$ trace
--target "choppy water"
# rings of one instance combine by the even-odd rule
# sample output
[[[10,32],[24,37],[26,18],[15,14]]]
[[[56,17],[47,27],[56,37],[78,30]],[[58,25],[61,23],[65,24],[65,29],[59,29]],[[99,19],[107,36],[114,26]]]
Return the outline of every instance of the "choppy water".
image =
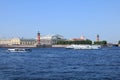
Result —
[[[120,80],[120,48],[106,48],[99,50],[76,50],[60,48],[32,48],[32,52],[28,53],[12,53],[6,52],[6,49],[1,48],[0,51],[0,80]]]

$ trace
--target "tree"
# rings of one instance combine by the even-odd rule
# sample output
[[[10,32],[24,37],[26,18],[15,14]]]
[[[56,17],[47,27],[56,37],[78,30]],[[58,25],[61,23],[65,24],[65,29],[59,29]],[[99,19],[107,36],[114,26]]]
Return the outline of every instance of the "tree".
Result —
[[[91,40],[84,40],[82,41],[58,41],[57,44],[61,44],[63,45],[70,44],[68,45],[73,44],[90,44],[91,46],[92,42]]]
[[[118,44],[120,44],[120,40],[119,39]]]
[[[105,41],[95,41],[94,44],[101,45],[107,45],[107,41],[103,40]]]

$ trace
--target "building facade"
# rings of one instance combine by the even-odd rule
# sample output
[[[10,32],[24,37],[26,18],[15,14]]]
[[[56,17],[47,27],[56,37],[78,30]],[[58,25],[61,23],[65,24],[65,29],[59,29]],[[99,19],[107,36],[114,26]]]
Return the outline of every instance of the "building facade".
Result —
[[[36,39],[20,39],[20,45],[36,45]]]
[[[11,40],[9,39],[0,39],[0,45],[8,45],[9,44],[10,45],[11,44]]]
[[[82,36],[79,38],[73,38],[72,41],[83,41],[88,40],[84,37],[86,36]]]
[[[14,38],[10,39],[0,39],[0,45],[35,45],[36,43],[36,39],[23,39],[17,38]]]
[[[37,45],[38,44],[38,40],[39,42],[40,45],[53,45],[57,43],[57,42],[61,40],[65,40],[63,36],[59,35],[50,35],[40,36],[39,34],[39,38],[36,39],[25,39],[21,38],[23,39],[19,38],[5,39],[0,39],[0,45],[24,45],[22,46],[27,45],[29,46],[30,45]],[[39,40],[37,39],[41,39]]]
[[[63,36],[59,35],[47,35],[45,36],[41,36],[40,39],[40,44],[43,45],[53,45],[57,43],[57,42],[61,40],[65,40]]]

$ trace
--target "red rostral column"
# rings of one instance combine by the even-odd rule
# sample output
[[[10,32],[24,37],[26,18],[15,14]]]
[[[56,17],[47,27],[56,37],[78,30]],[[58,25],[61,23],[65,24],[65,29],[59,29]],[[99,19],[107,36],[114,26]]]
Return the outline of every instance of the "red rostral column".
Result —
[[[99,42],[99,35],[97,35],[97,40],[95,41]]]
[[[38,31],[37,38],[37,43],[40,44],[40,33]]]

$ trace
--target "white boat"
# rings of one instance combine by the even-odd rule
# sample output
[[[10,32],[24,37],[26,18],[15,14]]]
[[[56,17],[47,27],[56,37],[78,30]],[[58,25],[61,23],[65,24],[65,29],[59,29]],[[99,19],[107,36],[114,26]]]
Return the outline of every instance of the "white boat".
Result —
[[[27,48],[15,48],[11,49],[8,49],[9,52],[31,52],[31,49]]]
[[[69,45],[71,46],[67,46],[66,48],[73,49],[100,49],[102,47],[99,45]]]
[[[72,49],[76,46],[74,45],[70,45],[68,46],[64,47],[67,49]]]

